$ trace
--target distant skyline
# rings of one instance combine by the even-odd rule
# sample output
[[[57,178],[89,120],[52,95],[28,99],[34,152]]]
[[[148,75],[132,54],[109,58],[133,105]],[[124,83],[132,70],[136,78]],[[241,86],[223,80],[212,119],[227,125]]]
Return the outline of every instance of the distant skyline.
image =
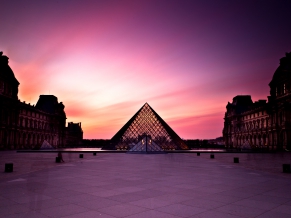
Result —
[[[218,137],[222,135],[224,113],[227,102],[237,95],[251,95],[253,100],[266,99],[269,94],[269,84],[276,69],[279,65],[279,60],[287,52],[291,52],[291,1],[284,0],[272,1],[191,1],[156,0],[134,1],[80,1],[72,0],[32,1],[1,1],[0,28],[0,51],[9,58],[9,64],[19,82],[19,99],[35,105],[40,94],[51,94],[56,96],[60,102],[64,103],[68,122],[81,122],[85,138],[110,138],[147,102],[172,128],[183,139],[208,139]]]

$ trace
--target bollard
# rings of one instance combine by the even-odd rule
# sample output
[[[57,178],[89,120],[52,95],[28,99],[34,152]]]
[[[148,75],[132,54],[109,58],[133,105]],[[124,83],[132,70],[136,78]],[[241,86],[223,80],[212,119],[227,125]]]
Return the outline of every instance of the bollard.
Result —
[[[214,154],[211,154],[210,157],[212,159],[214,159]]]
[[[238,157],[234,157],[234,163],[239,163],[239,158]]]
[[[200,156],[200,152],[197,152],[197,156]]]
[[[290,164],[283,164],[283,173],[291,173]]]
[[[56,163],[60,163],[61,161],[60,157],[56,157],[56,161],[55,159]]]
[[[13,172],[13,163],[5,163],[5,172]]]
[[[96,156],[96,152],[94,152],[93,155]]]
[[[83,154],[81,154],[80,153],[79,158],[83,158]]]

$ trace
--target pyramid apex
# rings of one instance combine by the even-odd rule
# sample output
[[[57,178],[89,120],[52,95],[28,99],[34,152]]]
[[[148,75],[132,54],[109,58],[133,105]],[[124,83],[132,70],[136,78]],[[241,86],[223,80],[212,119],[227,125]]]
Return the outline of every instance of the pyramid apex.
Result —
[[[150,105],[146,102],[145,102],[142,107],[142,108],[146,106],[148,106]]]

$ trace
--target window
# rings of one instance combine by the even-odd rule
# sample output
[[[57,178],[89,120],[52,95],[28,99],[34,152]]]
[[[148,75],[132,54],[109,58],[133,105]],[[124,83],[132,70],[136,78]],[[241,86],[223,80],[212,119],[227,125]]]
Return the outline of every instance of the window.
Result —
[[[280,124],[283,124],[283,115],[281,111],[279,115],[279,120]]]
[[[1,91],[4,92],[5,85],[4,81],[1,81],[0,91],[1,93]]]
[[[285,95],[286,91],[286,86],[284,82],[283,87],[283,92]]]

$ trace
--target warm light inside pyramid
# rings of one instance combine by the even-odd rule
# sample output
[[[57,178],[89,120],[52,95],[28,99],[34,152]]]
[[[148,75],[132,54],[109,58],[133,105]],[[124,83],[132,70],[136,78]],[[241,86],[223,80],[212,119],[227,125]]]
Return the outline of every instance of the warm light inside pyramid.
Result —
[[[145,103],[141,109],[129,120],[111,140],[114,145],[116,149],[124,149],[128,150],[134,148],[139,142],[141,145],[145,144],[148,146],[155,146],[154,150],[168,150],[183,149],[187,149],[186,145],[183,141],[169,126],[149,105],[148,103]],[[158,146],[160,149],[155,148]],[[144,148],[139,148],[142,150]]]

